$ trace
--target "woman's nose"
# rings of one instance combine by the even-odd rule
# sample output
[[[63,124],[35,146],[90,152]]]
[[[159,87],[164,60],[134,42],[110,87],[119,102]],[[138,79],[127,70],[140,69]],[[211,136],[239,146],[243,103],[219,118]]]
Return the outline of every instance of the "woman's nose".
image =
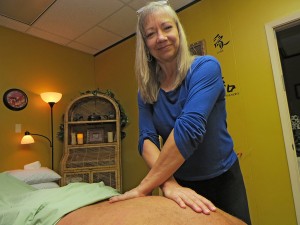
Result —
[[[159,41],[163,41],[167,39],[167,38],[164,32],[160,31],[158,31],[157,39],[158,43]]]

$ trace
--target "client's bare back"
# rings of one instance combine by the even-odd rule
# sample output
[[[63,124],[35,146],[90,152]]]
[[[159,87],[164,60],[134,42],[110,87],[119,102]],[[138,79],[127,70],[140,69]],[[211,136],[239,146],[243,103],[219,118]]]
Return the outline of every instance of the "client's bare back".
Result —
[[[218,209],[216,212],[213,212],[209,215],[205,215],[201,213],[195,213],[191,208],[182,209],[173,201],[161,196],[150,196],[146,197],[143,197],[112,203],[106,201],[81,208],[65,216],[57,225],[136,225],[213,225],[247,225],[240,220]]]

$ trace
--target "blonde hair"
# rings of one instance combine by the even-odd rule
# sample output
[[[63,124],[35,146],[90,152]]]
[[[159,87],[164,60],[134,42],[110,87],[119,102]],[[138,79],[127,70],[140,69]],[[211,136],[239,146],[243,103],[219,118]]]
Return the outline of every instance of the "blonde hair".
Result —
[[[168,5],[160,2],[150,2],[139,11],[136,32],[136,47],[135,70],[136,76],[139,90],[141,97],[145,103],[149,103],[152,104],[157,101],[158,92],[160,88],[161,70],[155,59],[151,56],[147,47],[145,43],[144,36],[145,38],[144,29],[144,24],[147,16],[159,10],[164,12],[168,14],[174,21],[177,26],[178,31],[179,35],[179,48],[177,58],[177,74],[175,82],[175,88],[179,86],[185,78],[194,58],[191,54],[189,49],[184,30],[175,11]],[[150,55],[151,61],[149,58]]]

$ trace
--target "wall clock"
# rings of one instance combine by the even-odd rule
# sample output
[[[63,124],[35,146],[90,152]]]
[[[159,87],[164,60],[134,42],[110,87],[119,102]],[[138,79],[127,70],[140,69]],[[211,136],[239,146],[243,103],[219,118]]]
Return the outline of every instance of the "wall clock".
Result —
[[[10,110],[17,111],[24,109],[27,106],[28,100],[27,96],[22,90],[13,88],[15,89],[10,89],[5,92],[3,96],[3,101],[6,107],[10,109]]]

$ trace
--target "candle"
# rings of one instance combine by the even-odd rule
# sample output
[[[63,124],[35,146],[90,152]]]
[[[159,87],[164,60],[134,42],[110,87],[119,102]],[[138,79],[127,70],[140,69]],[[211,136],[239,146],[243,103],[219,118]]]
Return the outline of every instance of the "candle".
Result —
[[[113,132],[108,132],[107,134],[108,138],[108,142],[113,142]]]
[[[83,144],[83,133],[78,133],[77,136],[77,144]]]
[[[71,133],[71,144],[74,145],[76,144],[76,134],[75,133]]]

